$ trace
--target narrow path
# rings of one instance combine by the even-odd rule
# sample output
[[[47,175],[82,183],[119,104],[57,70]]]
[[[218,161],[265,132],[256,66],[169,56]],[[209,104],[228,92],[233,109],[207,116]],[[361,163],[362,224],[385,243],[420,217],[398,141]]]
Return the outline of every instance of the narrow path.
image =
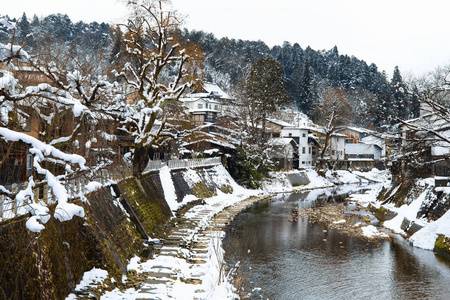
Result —
[[[225,208],[223,202],[210,205],[201,205],[193,207],[185,214],[165,241],[164,245],[154,259],[138,264],[135,269],[137,273],[145,278],[142,282],[133,298],[138,299],[206,299],[217,285],[219,281],[223,279],[224,267],[220,245],[220,241],[224,234],[224,230],[236,215],[254,203],[270,197],[270,194],[265,196],[251,197]]]

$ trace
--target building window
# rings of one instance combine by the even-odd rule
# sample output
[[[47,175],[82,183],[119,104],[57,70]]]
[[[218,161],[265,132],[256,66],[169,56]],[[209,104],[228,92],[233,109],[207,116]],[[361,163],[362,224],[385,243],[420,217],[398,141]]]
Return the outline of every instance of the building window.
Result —
[[[302,161],[302,165],[305,165],[305,161]]]
[[[302,137],[306,137],[306,134],[304,133],[303,132]]]
[[[215,105],[214,108],[216,110],[218,110],[218,105]]]
[[[291,137],[292,137],[292,133],[289,133],[288,136]]]
[[[198,109],[203,109],[203,104],[198,104]]]
[[[309,154],[313,153],[312,152],[312,148],[310,146],[309,148]]]
[[[306,152],[306,151],[305,147],[302,147],[302,154],[305,154]]]

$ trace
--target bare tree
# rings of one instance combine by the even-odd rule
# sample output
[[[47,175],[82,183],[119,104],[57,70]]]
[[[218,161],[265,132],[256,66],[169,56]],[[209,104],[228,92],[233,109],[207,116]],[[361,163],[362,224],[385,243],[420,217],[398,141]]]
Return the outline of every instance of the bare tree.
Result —
[[[409,83],[407,92],[413,96],[419,98],[421,109],[420,115],[417,119],[405,120],[398,119],[402,143],[400,148],[392,160],[403,167],[398,172],[408,176],[428,176],[432,170],[432,166],[436,164],[449,165],[450,155],[450,87],[449,76],[450,72],[449,68],[439,68],[425,76],[414,80]]]
[[[325,91],[323,95],[322,100],[319,105],[316,106],[314,110],[315,121],[322,126],[325,137],[325,141],[322,147],[322,149],[316,163],[316,168],[320,170],[325,168],[327,162],[330,162],[329,155],[331,137],[351,122],[352,116],[352,108],[346,98],[346,91],[339,89],[330,89]]]

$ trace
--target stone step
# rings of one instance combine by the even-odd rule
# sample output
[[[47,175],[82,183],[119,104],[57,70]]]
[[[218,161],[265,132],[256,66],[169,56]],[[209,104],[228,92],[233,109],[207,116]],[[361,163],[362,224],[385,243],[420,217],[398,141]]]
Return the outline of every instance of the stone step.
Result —
[[[210,251],[206,248],[204,249],[192,249],[191,252],[193,255],[200,254],[206,254]]]
[[[150,285],[165,284],[168,282],[169,282],[169,280],[161,279],[147,279],[143,282]]]
[[[176,277],[177,273],[172,271],[173,272],[167,272],[159,271],[155,272],[151,271],[152,272],[146,272],[146,276],[147,275],[149,279],[153,279],[168,278]]]
[[[198,259],[190,259],[192,258],[188,259],[188,262],[191,264],[198,264],[203,265],[201,264],[206,264],[207,262],[206,260]]]
[[[175,231],[171,233],[171,235],[184,237],[188,237],[193,235],[196,233],[192,232],[179,231]]]

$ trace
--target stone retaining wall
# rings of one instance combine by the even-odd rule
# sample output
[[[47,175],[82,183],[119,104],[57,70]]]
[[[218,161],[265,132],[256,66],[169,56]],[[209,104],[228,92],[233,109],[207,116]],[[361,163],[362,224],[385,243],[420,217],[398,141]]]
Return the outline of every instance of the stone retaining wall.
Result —
[[[25,225],[29,215],[0,223],[0,299],[64,299],[69,293],[74,292],[75,285],[82,279],[83,273],[95,267],[107,270],[114,278],[116,282],[106,282],[111,288],[120,286],[122,275],[126,273],[127,260],[144,249],[142,235],[137,229],[137,225],[131,219],[120,200],[126,201],[137,217],[144,231],[151,237],[163,237],[172,215],[165,198],[158,171],[147,173],[141,180],[129,178],[118,183],[119,198],[115,197],[109,186],[86,195],[88,203],[73,201],[85,208],[86,218],[75,217],[69,221],[62,223],[52,217],[41,234],[28,231]],[[194,184],[186,182],[183,173],[187,170],[179,170],[172,172],[177,194],[177,201],[181,202],[186,194],[192,194],[200,198],[205,198],[213,195],[217,189],[228,190],[227,185],[214,180],[215,173],[214,168],[201,168],[195,171],[201,180]],[[54,212],[54,206],[49,209]]]

